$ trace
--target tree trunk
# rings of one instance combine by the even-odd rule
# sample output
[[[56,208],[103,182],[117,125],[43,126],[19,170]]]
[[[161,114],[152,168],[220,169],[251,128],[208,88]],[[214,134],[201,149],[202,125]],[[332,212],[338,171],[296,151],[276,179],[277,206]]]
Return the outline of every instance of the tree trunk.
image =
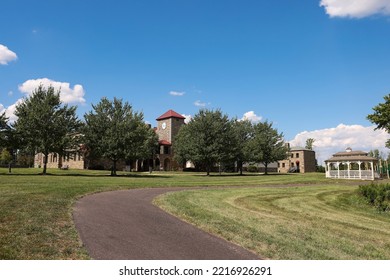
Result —
[[[11,164],[12,166],[12,162],[10,160],[9,165],[9,174],[11,174],[12,168]]]
[[[111,176],[116,176],[117,175],[116,170],[117,160],[113,160],[113,166],[111,172]]]
[[[243,162],[242,161],[238,161],[238,167],[240,174],[241,177],[243,174]]]
[[[265,175],[268,175],[268,163],[263,164],[265,165]]]
[[[43,175],[46,175],[47,171],[48,154],[48,152],[47,152],[45,153],[44,154],[44,162],[43,171]]]
[[[210,176],[210,167],[211,166],[207,165],[207,176]]]
[[[61,169],[62,167],[62,163],[63,155],[59,153],[58,156],[58,169]]]

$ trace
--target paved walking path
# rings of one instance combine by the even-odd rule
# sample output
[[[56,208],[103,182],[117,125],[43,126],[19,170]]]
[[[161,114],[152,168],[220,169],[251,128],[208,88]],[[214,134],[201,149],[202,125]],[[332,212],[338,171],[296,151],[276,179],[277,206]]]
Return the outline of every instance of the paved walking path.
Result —
[[[201,260],[259,259],[258,256],[238,246],[200,230],[168,214],[152,204],[152,200],[159,195],[171,191],[177,191],[177,188],[162,188],[160,189],[141,189],[107,192],[86,196],[76,203],[73,213],[75,223],[80,236],[90,255],[93,259],[116,260]]]

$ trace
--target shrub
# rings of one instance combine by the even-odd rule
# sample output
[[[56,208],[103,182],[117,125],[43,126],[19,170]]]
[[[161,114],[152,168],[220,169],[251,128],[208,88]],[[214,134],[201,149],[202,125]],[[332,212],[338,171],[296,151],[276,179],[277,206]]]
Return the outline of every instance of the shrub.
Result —
[[[390,211],[390,184],[376,184],[372,183],[369,185],[363,185],[359,186],[359,193],[367,199],[368,203],[376,207],[378,210],[383,211]]]
[[[254,165],[250,165],[247,167],[247,171],[253,173],[258,173],[259,171],[258,167]]]
[[[323,173],[327,172],[326,171],[324,166],[317,165],[316,168],[316,172]]]

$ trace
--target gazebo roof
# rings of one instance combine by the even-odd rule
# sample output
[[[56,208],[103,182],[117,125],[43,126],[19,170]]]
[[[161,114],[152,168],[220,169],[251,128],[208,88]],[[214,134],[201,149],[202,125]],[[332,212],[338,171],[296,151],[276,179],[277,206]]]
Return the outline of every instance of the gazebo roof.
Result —
[[[375,162],[379,160],[373,157],[365,156],[336,156],[338,157],[334,156],[329,159],[325,160],[325,162],[333,162],[350,161],[366,161],[371,162],[371,161]]]
[[[331,162],[350,161],[367,161],[371,162],[373,161],[375,162],[379,160],[375,158],[368,156],[368,153],[363,151],[352,151],[352,149],[351,148],[347,148],[347,150],[343,152],[339,152],[333,155],[330,159],[324,161],[327,162]]]

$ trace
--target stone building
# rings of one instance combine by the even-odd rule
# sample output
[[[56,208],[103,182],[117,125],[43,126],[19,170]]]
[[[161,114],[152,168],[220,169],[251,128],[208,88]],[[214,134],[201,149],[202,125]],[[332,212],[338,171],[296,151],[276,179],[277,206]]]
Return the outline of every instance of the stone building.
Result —
[[[179,114],[172,110],[170,110],[165,113],[156,119],[157,123],[157,127],[155,129],[159,139],[159,154],[158,152],[155,166],[160,170],[167,171],[180,170],[184,168],[181,166],[173,159],[174,155],[174,151],[172,147],[174,142],[174,139],[181,127],[181,126],[185,124],[185,117]]]
[[[185,124],[185,117],[172,110],[170,110],[165,113],[156,119],[158,125],[154,129],[158,136],[159,140],[159,148],[154,159],[141,159],[131,163],[131,162],[118,161],[117,166],[117,170],[124,170],[147,171],[151,168],[155,170],[167,171],[180,170],[184,168],[174,161],[174,152],[172,148],[175,137],[179,131],[180,127]],[[112,161],[105,159],[101,159],[89,161],[85,160],[82,153],[79,151],[73,150],[65,152],[63,156],[53,153],[49,154],[48,159],[47,168],[58,168],[81,169],[110,169],[112,165]],[[37,168],[43,167],[44,155],[40,153],[35,156],[34,165]]]
[[[85,162],[81,152],[75,151],[66,151],[63,156],[60,156],[60,155],[56,153],[52,153],[48,155],[47,169],[48,168],[59,168],[80,169],[84,169],[85,167]],[[38,168],[43,167],[44,157],[45,156],[41,153],[35,155],[34,162],[34,167]]]
[[[315,152],[312,150],[306,149],[302,147],[291,147],[288,154],[287,159],[278,162],[278,172],[283,173],[293,172],[300,173],[316,172],[316,165]]]

